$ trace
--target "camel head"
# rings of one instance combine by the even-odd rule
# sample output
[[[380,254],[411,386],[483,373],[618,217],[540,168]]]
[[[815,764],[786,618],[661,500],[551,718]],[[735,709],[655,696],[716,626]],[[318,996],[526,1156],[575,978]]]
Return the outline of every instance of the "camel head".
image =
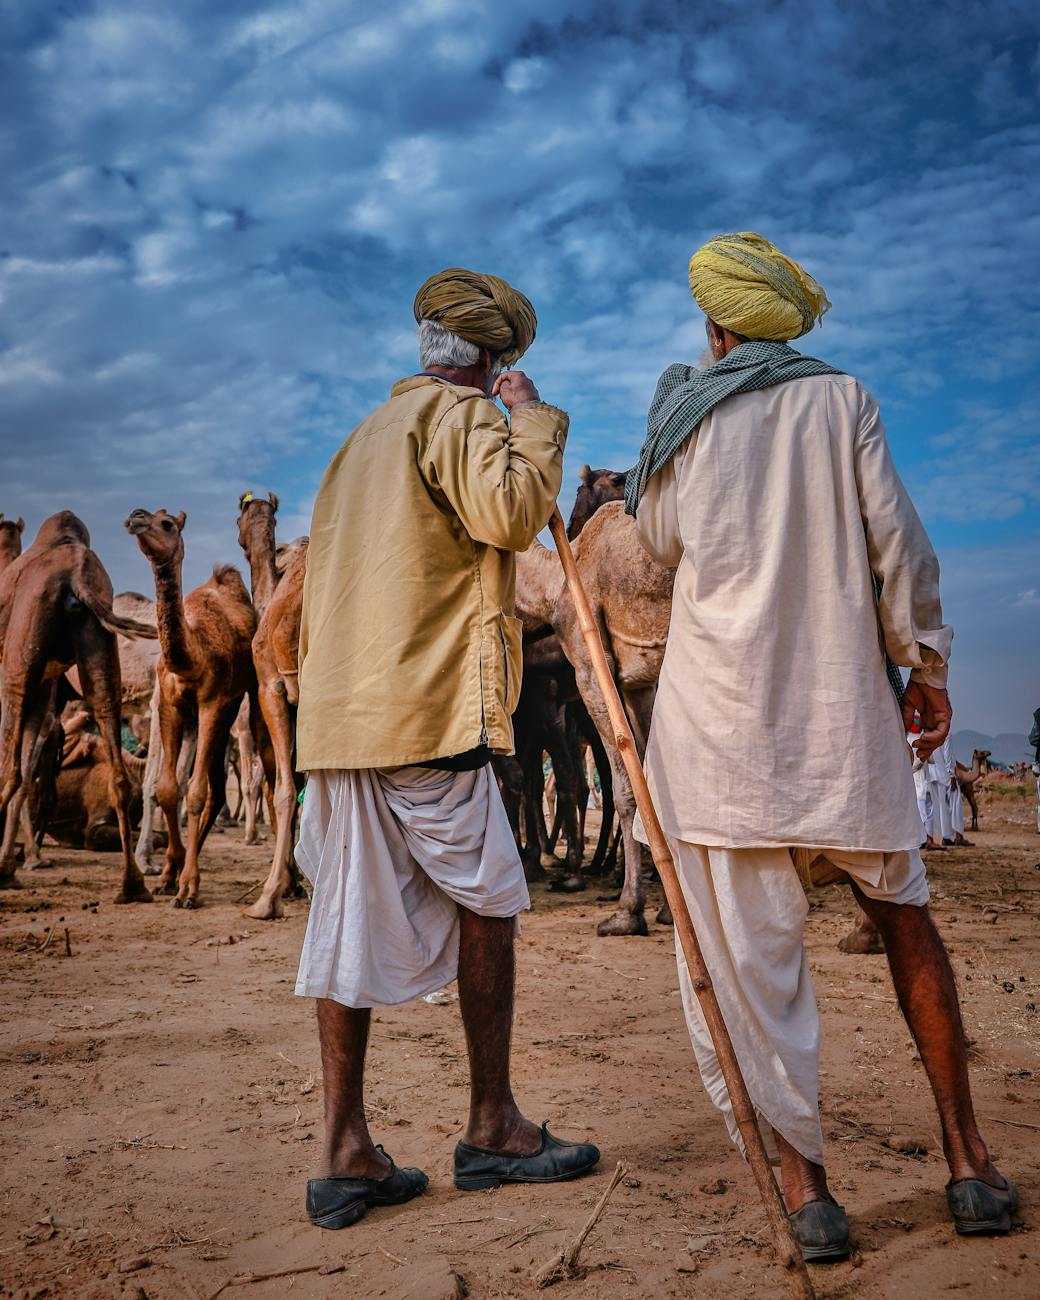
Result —
[[[977,761],[981,775],[985,776],[989,775],[990,769],[990,760],[992,751],[976,749],[973,754],[972,767],[974,767]]]
[[[259,541],[269,550],[274,548],[275,519],[279,503],[277,495],[270,492],[266,501],[261,497],[256,497],[250,490],[240,496],[239,505],[238,526],[239,544],[248,556],[252,546]]]
[[[0,512],[0,563],[11,561],[20,555],[22,548],[22,535],[24,528],[24,521],[20,516],[16,521],[6,519]]]
[[[141,551],[154,566],[179,561],[183,558],[182,532],[187,515],[183,511],[174,517],[163,508],[154,513],[139,508],[132,511],[125,523],[127,530],[136,537]]]
[[[592,469],[586,463],[579,472],[579,487],[567,530],[568,538],[573,541],[598,508],[608,502],[624,498],[626,473],[603,469]]]

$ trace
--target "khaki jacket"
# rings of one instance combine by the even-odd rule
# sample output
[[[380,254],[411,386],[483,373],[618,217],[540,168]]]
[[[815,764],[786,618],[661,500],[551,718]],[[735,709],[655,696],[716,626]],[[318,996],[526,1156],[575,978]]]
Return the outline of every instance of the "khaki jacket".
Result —
[[[515,407],[509,420],[481,391],[419,374],[394,384],[390,400],[359,425],[333,458],[319,488],[312,519],[300,638],[300,699],[297,723],[297,764],[300,770],[399,766],[460,753],[485,742],[493,752],[510,753],[513,747],[511,715],[519,695],[522,667],[520,622],[514,616],[516,551],[525,550],[550,516],[560,488],[568,415],[540,401]]]

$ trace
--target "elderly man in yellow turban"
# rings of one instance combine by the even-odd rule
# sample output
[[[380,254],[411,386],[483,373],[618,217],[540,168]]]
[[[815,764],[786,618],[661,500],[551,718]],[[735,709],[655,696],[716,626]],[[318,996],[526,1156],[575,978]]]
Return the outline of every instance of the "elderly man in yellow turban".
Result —
[[[394,384],[388,401],[359,424],[332,459],[318,491],[311,528],[301,627],[297,761],[308,776],[296,859],[314,887],[296,992],[316,999],[323,1067],[326,1129],[320,1173],[307,1184],[307,1214],[317,1227],[340,1228],[355,1223],[370,1207],[405,1202],[428,1185],[420,1169],[399,1167],[370,1137],[363,1104],[363,1076],[371,1009],[431,995],[457,977],[471,1072],[470,1118],[454,1157],[455,1184],[464,1191],[569,1178],[593,1167],[600,1156],[594,1145],[562,1141],[524,1117],[512,1096],[509,1063],[517,918],[530,905],[524,874],[489,759],[513,751],[511,716],[518,699],[522,666],[520,622],[514,617],[515,558],[547,522],[559,491],[568,416],[542,400],[526,374],[499,369],[518,360],[534,339],[537,319],[528,299],[497,277],[454,268],[428,278],[415,299],[421,372]]]
[[[951,1174],[946,1197],[958,1233],[1006,1232],[1018,1203],[1014,1186],[994,1168],[974,1119],[956,989],[948,957],[929,913],[920,821],[906,733],[918,713],[924,724],[915,749],[922,760],[943,744],[952,715],[945,682],[953,632],[942,620],[935,554],[891,459],[875,400],[855,379],[790,347],[830,307],[822,288],[805,270],[756,233],[713,238],[690,259],[690,288],[704,313],[712,360],[705,368],[671,365],[657,385],[638,468],[629,475],[627,504],[643,546],[664,565],[677,566],[670,627],[646,756],[648,778],[752,1099],[778,1144],[784,1191],[796,1236],[807,1259],[837,1259],[848,1251],[848,1221],[827,1188],[818,1100],[819,1019],[804,945],[805,883],[848,883],[883,938],[897,994],[934,1090]],[[739,1142],[724,1081],[680,950],[680,980],[689,1029],[705,1086]],[[895,664],[912,670],[905,689]]]

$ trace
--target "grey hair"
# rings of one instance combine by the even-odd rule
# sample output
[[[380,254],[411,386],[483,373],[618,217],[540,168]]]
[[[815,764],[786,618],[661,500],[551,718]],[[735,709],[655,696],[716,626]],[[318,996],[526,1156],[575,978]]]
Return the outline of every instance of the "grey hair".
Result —
[[[420,365],[424,369],[434,365],[449,368],[464,368],[479,364],[481,356],[481,349],[460,337],[437,322],[427,319],[419,321],[418,336]]]

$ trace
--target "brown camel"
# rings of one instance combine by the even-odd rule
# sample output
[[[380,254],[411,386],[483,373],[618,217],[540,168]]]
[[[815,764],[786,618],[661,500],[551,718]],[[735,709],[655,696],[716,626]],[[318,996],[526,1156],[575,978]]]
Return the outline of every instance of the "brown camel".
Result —
[[[85,733],[68,739],[74,742],[62,763],[56,782],[56,802],[47,824],[49,835],[61,845],[104,852],[117,850],[120,845],[116,810],[111,799],[112,778],[111,767],[105,747],[97,736]],[[145,761],[124,751],[122,757],[129,781],[131,793],[130,811],[132,819],[139,808]]]
[[[168,829],[167,860],[156,891],[174,894],[174,906],[197,907],[200,877],[198,856],[224,802],[225,756],[231,728],[243,697],[256,687],[249,645],[257,623],[241,574],[232,566],[216,566],[210,579],[183,598],[181,576],[184,552],[182,532],[186,516],[136,509],[125,522],[154,571],[161,657],[157,669],[159,696],[159,729],[163,752],[162,773],[156,790]],[[197,727],[196,755],[187,787],[187,845],[182,841],[179,824],[178,762],[187,731]]]
[[[4,572],[7,568],[22,553],[22,534],[24,530],[24,520],[20,517],[16,520],[8,520],[0,513],[0,573]]]
[[[572,542],[576,540],[585,525],[596,511],[606,502],[624,499],[626,473],[607,469],[592,469],[586,464],[579,470],[579,486],[567,529],[567,536]]]
[[[275,521],[279,502],[275,493],[269,493],[267,502],[247,491],[239,499],[238,531],[239,543],[247,558],[250,567],[252,600],[258,619],[262,616],[275,592],[281,576],[278,569],[275,536]]]
[[[975,785],[980,779],[989,775],[991,751],[975,749],[972,758],[972,765],[970,769],[955,761],[955,776],[963,796],[971,810],[971,819],[970,830],[978,831],[978,806],[975,794]]]
[[[273,818],[275,841],[271,868],[259,897],[246,913],[254,919],[271,920],[283,914],[281,899],[288,894],[305,895],[293,861],[298,789],[294,760],[296,711],[299,699],[299,643],[307,549],[305,543],[293,555],[261,619],[251,646],[258,684],[259,706],[273,752],[274,772]]]
[[[58,682],[75,663],[85,701],[94,719],[109,758],[112,802],[115,806],[123,854],[122,886],[116,902],[148,901],[150,897],[131,853],[129,815],[130,785],[122,759],[120,712],[121,677],[115,634],[147,638],[156,636],[155,628],[117,614],[112,608],[113,594],[109,577],[92,549],[86,527],[72,512],[62,511],[45,521],[31,547],[11,563],[0,578],[0,658],[2,669],[0,740],[0,811],[17,821],[48,730],[48,719],[56,713]],[[0,864],[0,885],[15,885],[13,862],[8,858]]]
[[[667,638],[674,571],[658,565],[637,542],[633,520],[625,515],[622,503],[613,500],[600,507],[582,529],[574,551],[623,698],[641,751],[645,749],[654,695]],[[569,595],[564,585],[557,557],[537,542],[518,559],[518,615],[533,626],[549,620],[574,671],[580,696],[603,742],[611,768],[613,796],[621,819],[625,877],[618,911],[597,928],[601,935],[648,933],[644,916],[645,892],[642,877],[641,850],[633,835],[634,799]]]

